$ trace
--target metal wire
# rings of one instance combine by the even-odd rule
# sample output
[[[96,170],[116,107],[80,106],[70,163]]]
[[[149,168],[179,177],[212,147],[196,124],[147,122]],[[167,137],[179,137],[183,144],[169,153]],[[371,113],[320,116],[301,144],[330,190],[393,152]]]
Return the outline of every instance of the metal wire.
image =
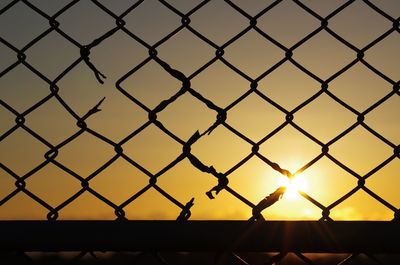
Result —
[[[0,78],[11,72],[18,66],[23,66],[48,85],[49,91],[46,96],[22,112],[17,111],[12,105],[0,98],[0,105],[15,116],[15,124],[0,136],[0,142],[22,129],[47,147],[47,151],[42,162],[23,175],[19,175],[11,170],[8,165],[0,161],[0,167],[15,180],[15,190],[0,200],[0,208],[18,194],[23,193],[47,209],[47,220],[57,220],[60,211],[84,193],[89,193],[113,208],[117,219],[126,219],[124,208],[151,189],[155,190],[182,210],[177,220],[186,220],[190,219],[194,198],[188,202],[180,202],[157,184],[157,180],[181,161],[187,159],[197,169],[215,178],[216,184],[204,193],[212,200],[220,191],[225,190],[250,207],[259,215],[261,210],[229,185],[229,176],[253,157],[257,157],[274,170],[289,178],[307,169],[324,157],[328,159],[358,180],[357,185],[352,190],[329,205],[325,205],[305,192],[301,192],[302,196],[321,210],[321,220],[331,220],[330,211],[335,207],[352,196],[357,190],[363,190],[378,202],[393,212],[393,220],[398,222],[400,218],[400,210],[365,186],[366,180],[393,160],[400,157],[400,145],[392,142],[373,128],[363,122],[367,115],[393,97],[400,96],[400,81],[394,80],[376,68],[364,58],[366,53],[390,35],[400,33],[399,18],[392,17],[369,0],[359,1],[393,25],[385,32],[362,48],[358,48],[328,26],[332,19],[355,3],[355,0],[347,1],[326,16],[322,16],[314,11],[300,0],[292,0],[295,5],[320,22],[320,26],[290,47],[283,44],[257,26],[257,21],[281,4],[281,0],[275,1],[253,16],[232,1],[225,0],[226,5],[247,20],[248,26],[243,29],[238,29],[238,33],[220,46],[191,26],[191,16],[209,4],[210,0],[203,1],[184,14],[170,2],[158,0],[164,7],[180,18],[181,24],[152,45],[148,43],[127,28],[125,18],[132,12],[144,3],[144,0],[137,1],[118,15],[97,0],[90,0],[94,5],[114,20],[116,25],[111,29],[88,44],[83,44],[65,32],[60,27],[59,17],[81,1],[72,0],[53,15],[49,15],[28,0],[14,0],[0,10],[0,15],[11,9],[18,3],[24,4],[29,9],[48,21],[49,26],[20,50],[0,35],[0,42],[15,53],[17,60],[0,72]],[[91,60],[91,50],[118,32],[123,33],[148,50],[148,56],[143,61],[119,78],[115,85],[116,89],[135,105],[143,109],[148,115],[147,121],[120,141],[115,142],[88,126],[86,121],[99,112],[103,99],[81,116],[60,96],[58,83],[79,65],[84,64],[93,72],[93,77],[102,85],[108,73],[102,73]],[[360,175],[341,162],[329,152],[330,147],[359,127],[363,127],[384,145],[392,149],[394,153],[380,164],[364,175]],[[362,64],[378,77],[392,86],[393,90],[361,113],[340,99],[329,89],[332,82],[358,64]],[[354,114],[355,122],[328,142],[323,142],[296,123],[295,118],[297,113],[323,95],[327,96]],[[320,84],[320,90],[293,109],[287,109],[258,89],[258,83],[281,67],[284,62],[290,63],[296,68]],[[352,61],[327,79],[323,79],[293,58],[294,54],[304,45],[320,32],[325,32],[344,45],[355,55]],[[182,153],[173,161],[158,172],[154,174],[124,152],[124,145],[148,127],[154,125],[182,147]],[[279,126],[257,142],[247,137],[227,122],[229,111],[250,95],[255,95],[284,114],[286,118]],[[191,147],[202,138],[211,133],[218,127],[223,127],[252,146],[251,151],[241,161],[225,172],[221,172],[216,168],[205,163],[191,152]],[[320,153],[304,165],[296,172],[291,172],[258,151],[260,146],[287,127],[292,127],[320,147]],[[250,31],[256,32],[266,42],[271,43],[284,53],[284,57],[254,79],[224,57],[224,51]],[[185,94],[191,96],[215,112],[216,120],[203,132],[195,131],[190,139],[182,139],[164,126],[157,116]],[[149,177],[149,184],[125,201],[118,205],[98,192],[90,186],[91,181],[118,159],[123,159]],[[221,62],[248,82],[249,90],[225,108],[219,106],[201,94],[191,84],[191,80],[217,62]],[[167,73],[182,84],[180,90],[171,97],[160,102],[155,108],[151,109],[124,88],[126,80],[150,62],[156,62]],[[184,29],[188,31],[215,51],[215,56],[191,74],[186,75],[178,69],[172,68],[169,63],[158,56],[158,48]],[[84,133],[89,134],[113,148],[115,153],[109,160],[87,176],[80,175],[56,159],[61,150]],[[53,79],[50,78],[30,64],[27,60],[27,51],[51,33],[56,33],[79,50],[78,58]],[[81,183],[81,189],[62,203],[54,207],[29,190],[26,181],[47,165],[54,165]],[[76,122],[76,132],[54,145],[25,124],[32,112],[49,102],[54,98],[69,114]],[[285,257],[283,253],[271,259],[270,264]],[[295,254],[309,265],[313,263],[301,254]]]

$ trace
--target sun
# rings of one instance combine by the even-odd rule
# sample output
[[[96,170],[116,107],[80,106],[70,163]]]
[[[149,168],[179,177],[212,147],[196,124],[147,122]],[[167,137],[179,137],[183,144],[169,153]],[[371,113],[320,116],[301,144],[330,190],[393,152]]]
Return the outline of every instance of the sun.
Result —
[[[282,176],[278,181],[279,185],[282,186],[286,187],[286,190],[283,196],[283,198],[285,198],[289,200],[298,200],[302,197],[301,196],[299,192],[308,190],[308,184],[306,179],[299,174],[294,176],[290,179],[286,176]]]

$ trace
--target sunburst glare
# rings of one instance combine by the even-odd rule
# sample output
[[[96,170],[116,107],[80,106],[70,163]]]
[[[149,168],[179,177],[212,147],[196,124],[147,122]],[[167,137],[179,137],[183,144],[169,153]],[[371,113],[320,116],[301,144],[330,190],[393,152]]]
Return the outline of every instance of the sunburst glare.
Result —
[[[280,186],[282,186],[286,187],[286,190],[283,196],[284,199],[293,200],[297,200],[301,198],[300,192],[303,191],[307,191],[308,187],[308,184],[306,179],[301,176],[301,174],[298,174],[289,179],[288,177],[284,176],[281,177],[278,181]]]

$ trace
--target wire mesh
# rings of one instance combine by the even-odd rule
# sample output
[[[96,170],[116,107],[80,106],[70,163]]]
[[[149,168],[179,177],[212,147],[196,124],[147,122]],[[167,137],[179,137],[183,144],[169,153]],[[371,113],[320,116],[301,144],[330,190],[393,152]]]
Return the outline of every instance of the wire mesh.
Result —
[[[99,0],[91,0],[92,6],[116,24],[105,33],[94,37],[85,43],[63,30],[61,20],[80,0],[70,1],[50,15],[37,6],[34,1],[24,0],[15,0],[5,4],[0,11],[0,17],[18,5],[22,5],[48,22],[48,26],[21,48],[1,36],[0,42],[18,58],[2,70],[0,74],[1,79],[14,71],[17,67],[22,66],[48,85],[48,94],[35,102],[23,111],[19,111],[4,99],[0,98],[0,105],[15,118],[15,123],[0,136],[0,142],[22,130],[46,146],[43,160],[23,175],[17,174],[4,162],[0,160],[0,168],[15,180],[15,189],[0,200],[0,207],[4,206],[18,194],[23,193],[46,209],[48,220],[55,221],[63,209],[85,193],[89,193],[113,209],[116,219],[127,219],[124,209],[150,190],[156,191],[181,210],[176,220],[188,220],[191,215],[191,208],[195,203],[194,198],[188,201],[179,201],[165,190],[156,182],[183,160],[187,160],[196,169],[210,176],[216,183],[203,192],[212,200],[222,191],[227,192],[249,207],[253,213],[249,220],[259,219],[263,210],[276,202],[283,192],[276,190],[260,202],[252,202],[229,185],[229,177],[252,158],[259,158],[263,163],[286,177],[291,178],[307,170],[323,158],[328,159],[357,180],[357,184],[351,190],[328,205],[323,204],[303,190],[300,195],[321,210],[321,220],[332,221],[330,214],[333,208],[350,198],[359,190],[365,191],[368,195],[393,213],[393,221],[398,222],[400,215],[400,210],[365,185],[367,180],[394,160],[400,158],[400,145],[390,140],[377,130],[365,122],[366,116],[390,100],[400,95],[400,81],[394,80],[365,59],[365,55],[384,40],[400,32],[399,24],[400,18],[391,16],[372,1],[345,1],[328,15],[323,16],[309,7],[305,1],[295,0],[291,2],[321,24],[290,46],[279,41],[270,34],[258,26],[257,22],[283,4],[283,0],[271,1],[253,16],[234,1],[224,0],[225,6],[246,20],[247,26],[237,30],[231,38],[220,45],[191,25],[191,18],[213,1],[207,0],[201,1],[187,12],[180,11],[172,1],[159,0],[158,2],[181,21],[180,25],[158,39],[153,44],[137,35],[128,27],[126,18],[147,1],[142,0],[136,1],[127,8],[118,13]],[[129,71],[118,77],[114,87],[134,106],[140,108],[147,113],[147,120],[117,142],[91,127],[88,121],[101,110],[102,103],[108,99],[102,96],[101,100],[82,115],[63,98],[59,83],[81,65],[91,71],[91,78],[102,84],[107,81],[107,73],[101,71],[93,61],[92,53],[95,48],[102,45],[115,34],[122,34],[149,52],[147,57]],[[330,88],[331,83],[360,63],[394,89],[362,111],[358,110],[341,99]],[[361,126],[383,145],[391,149],[393,153],[367,173],[361,175],[330,153],[330,148]],[[295,118],[297,113],[322,96],[326,96],[352,113],[355,120],[351,125],[328,141],[322,141],[297,123]],[[260,82],[280,68],[285,63],[289,63],[321,86],[319,90],[294,108],[289,109],[283,106],[262,91],[259,86]],[[346,47],[353,55],[351,62],[339,69],[331,76],[324,79],[294,58],[295,53],[321,32],[325,32]],[[330,28],[330,21],[356,4],[360,2],[381,18],[389,22],[391,27],[360,49]],[[151,126],[155,126],[167,137],[179,145],[182,151],[175,159],[155,174],[124,151],[125,144]],[[295,172],[291,172],[266,155],[259,152],[261,146],[288,127],[294,129],[320,148],[320,153],[302,166]],[[265,133],[261,140],[257,141],[247,136],[245,131],[238,130],[226,120],[231,110],[251,95],[260,98],[266,105],[271,106],[284,115],[285,119],[274,129]],[[222,126],[250,146],[249,151],[239,162],[224,172],[202,160],[192,152],[192,147]],[[91,187],[91,181],[118,160],[125,161],[148,177],[148,184],[119,205]],[[280,50],[284,55],[273,65],[265,69],[254,78],[223,55],[227,49],[250,32],[255,33],[267,43]],[[208,70],[217,62],[222,63],[248,84],[247,91],[223,107],[209,99],[192,86],[192,80],[200,74]],[[158,118],[168,107],[174,104],[184,96],[189,96],[206,107],[215,114],[216,118],[205,131],[194,131],[188,139],[184,139],[173,132]],[[151,62],[156,63],[171,77],[179,83],[180,88],[174,95],[159,102],[152,108],[130,93],[125,86],[127,80]],[[213,50],[216,55],[189,74],[184,74],[183,70],[173,68],[168,61],[159,55],[158,49],[184,30],[188,32],[199,41]],[[84,134],[88,134],[113,149],[114,153],[107,161],[86,175],[82,175],[58,160],[59,153]],[[76,59],[53,78],[42,72],[30,63],[28,53],[41,41],[47,38],[51,34],[55,34],[73,46],[76,52]],[[58,205],[52,205],[30,190],[27,181],[48,165],[53,165],[81,184],[80,190]],[[74,132],[55,144],[27,125],[30,115],[54,99],[75,122]],[[310,259],[300,253],[293,254],[306,264],[314,264]],[[286,254],[282,253],[272,257],[268,265],[284,258]],[[236,255],[232,255],[239,264],[248,264]],[[161,264],[167,264],[159,256],[155,255]]]

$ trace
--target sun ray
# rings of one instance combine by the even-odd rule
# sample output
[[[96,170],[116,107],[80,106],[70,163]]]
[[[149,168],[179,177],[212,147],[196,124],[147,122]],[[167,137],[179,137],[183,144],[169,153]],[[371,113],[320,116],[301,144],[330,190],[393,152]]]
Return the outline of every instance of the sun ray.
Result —
[[[280,186],[282,186],[286,187],[286,191],[283,196],[284,199],[293,200],[298,200],[302,197],[301,196],[299,192],[308,190],[308,184],[305,178],[302,177],[301,174],[298,174],[289,179],[288,177],[284,176],[281,177],[278,181]]]

